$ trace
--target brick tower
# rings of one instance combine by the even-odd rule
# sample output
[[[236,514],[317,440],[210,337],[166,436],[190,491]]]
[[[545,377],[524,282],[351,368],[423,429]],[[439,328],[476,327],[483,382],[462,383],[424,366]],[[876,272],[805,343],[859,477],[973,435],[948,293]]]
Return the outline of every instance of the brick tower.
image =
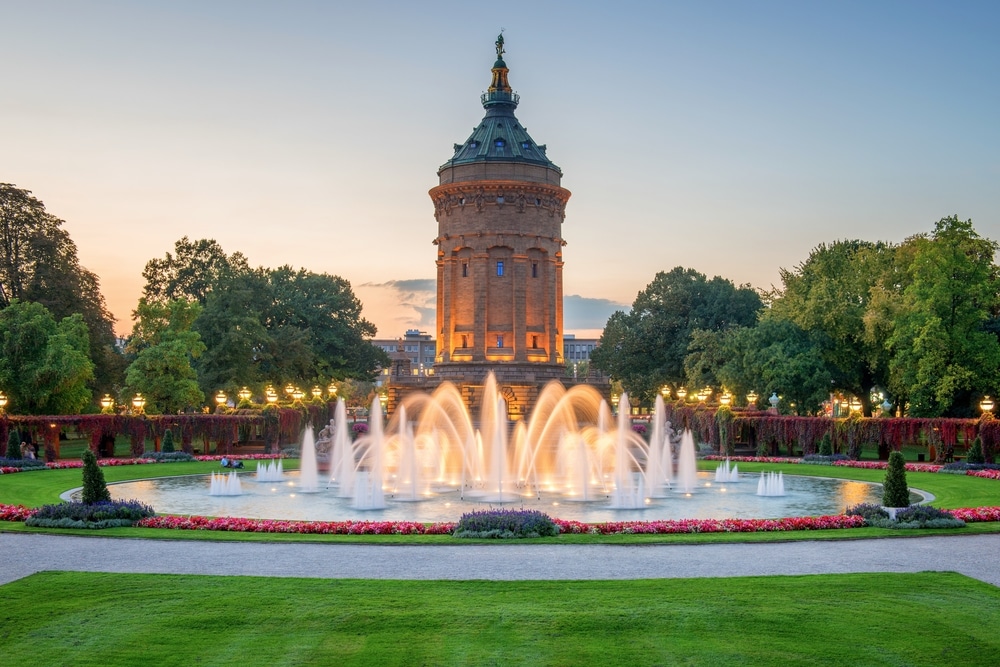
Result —
[[[437,250],[437,356],[434,371],[439,380],[450,380],[464,386],[481,385],[488,372],[494,371],[514,412],[531,404],[541,384],[565,376],[563,360],[562,224],[570,192],[560,186],[562,171],[546,156],[546,146],[535,143],[514,113],[520,99],[508,84],[508,69],[504,61],[503,35],[496,42],[497,59],[493,65],[491,85],[481,98],[486,114],[465,143],[454,145],[455,153],[438,171],[439,184],[429,191],[438,224]],[[468,397],[473,403],[475,390],[468,390]]]

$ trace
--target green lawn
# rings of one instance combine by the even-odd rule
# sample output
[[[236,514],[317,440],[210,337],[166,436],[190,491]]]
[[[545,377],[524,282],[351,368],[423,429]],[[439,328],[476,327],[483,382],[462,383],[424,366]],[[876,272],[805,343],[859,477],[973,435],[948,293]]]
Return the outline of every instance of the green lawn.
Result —
[[[512,582],[368,581],[46,572],[0,587],[0,651],[5,667],[49,665],[465,665],[825,665],[993,665],[1000,654],[1000,589],[953,573],[894,574],[676,580]]]

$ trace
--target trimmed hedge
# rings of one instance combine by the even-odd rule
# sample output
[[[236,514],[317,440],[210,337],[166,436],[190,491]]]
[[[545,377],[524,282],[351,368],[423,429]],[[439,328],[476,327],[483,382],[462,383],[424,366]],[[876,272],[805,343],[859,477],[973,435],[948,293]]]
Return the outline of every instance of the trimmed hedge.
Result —
[[[25,521],[26,526],[64,528],[101,528],[130,526],[142,519],[155,516],[155,511],[149,506],[134,500],[104,501],[93,503],[74,502],[46,505],[38,509],[35,514]]]
[[[460,538],[501,539],[513,539],[552,536],[558,535],[559,528],[548,515],[536,510],[502,510],[493,509],[462,514],[453,535]]]

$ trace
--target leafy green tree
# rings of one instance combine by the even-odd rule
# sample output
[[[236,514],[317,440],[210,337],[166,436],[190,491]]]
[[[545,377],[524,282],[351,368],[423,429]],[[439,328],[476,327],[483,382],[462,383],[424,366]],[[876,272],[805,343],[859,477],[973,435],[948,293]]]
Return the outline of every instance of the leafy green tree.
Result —
[[[83,467],[83,473],[82,502],[86,504],[101,502],[109,502],[111,498],[103,473],[98,464],[95,454],[88,447],[82,455]]]
[[[970,464],[983,464],[986,462],[983,450],[981,438],[977,436],[974,440],[968,451],[966,461]]]
[[[791,321],[800,329],[807,332],[826,364],[833,381],[827,390],[840,389],[858,396],[862,401],[865,414],[871,415],[869,392],[875,386],[886,387],[888,376],[888,354],[881,339],[874,339],[866,335],[865,319],[874,285],[892,270],[895,248],[889,244],[847,240],[817,246],[806,260],[791,270],[781,269],[782,290],[773,295],[768,317]]]
[[[662,384],[681,384],[685,377],[684,363],[693,330],[718,331],[733,327],[754,325],[762,305],[759,295],[748,286],[735,287],[732,282],[719,277],[709,279],[694,270],[678,267],[668,272],[660,272],[637,297],[630,312],[618,311],[611,316],[604,330],[599,347],[591,354],[591,364],[622,383],[629,395],[647,401],[652,400]]]
[[[909,399],[909,413],[914,416],[971,416],[974,395],[987,393],[1000,382],[1000,340],[986,328],[1000,306],[1000,278],[994,259],[998,246],[996,242],[978,236],[970,221],[962,221],[953,216],[938,221],[931,236],[914,236],[905,243],[908,262],[905,269],[908,280],[900,295],[891,303],[893,317],[885,326],[889,331],[887,345],[892,354],[890,364],[890,391]]]
[[[93,365],[88,356],[88,331],[81,315],[77,314],[57,322],[45,307],[38,303],[21,302],[15,299],[0,314],[0,386],[7,388],[12,408],[23,414],[77,414],[90,400],[91,394],[87,384],[93,377]]]
[[[0,308],[6,308],[14,299],[39,303],[46,307],[57,321],[75,314],[80,314],[88,328],[88,355],[95,366],[93,379],[89,383],[92,391],[109,392],[120,382],[124,369],[124,360],[116,346],[113,316],[106,307],[97,276],[80,265],[75,244],[62,227],[63,221],[47,212],[43,204],[26,190],[0,183]]]
[[[126,392],[141,393],[146,399],[146,411],[172,413],[189,407],[200,406],[204,399],[204,393],[198,388],[197,375],[191,363],[206,349],[198,333],[191,328],[201,311],[201,306],[196,302],[179,299],[164,303],[151,303],[142,298],[136,311],[137,323],[127,349],[137,354],[126,372]]]
[[[167,253],[163,259],[154,259],[147,262],[142,275],[146,282],[143,291],[143,296],[147,302],[165,302],[181,299],[194,300],[203,305],[222,276],[249,270],[245,257],[239,252],[228,257],[216,240],[212,239],[190,240],[186,235],[176,242],[174,254]]]

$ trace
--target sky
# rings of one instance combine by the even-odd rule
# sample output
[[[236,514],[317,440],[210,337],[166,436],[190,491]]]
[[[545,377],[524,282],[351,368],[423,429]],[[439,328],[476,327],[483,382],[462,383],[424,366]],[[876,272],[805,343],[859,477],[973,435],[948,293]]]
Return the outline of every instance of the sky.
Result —
[[[397,337],[413,327],[433,333],[436,223],[428,190],[437,184],[436,172],[484,115],[478,96],[489,86],[496,36],[503,28],[511,85],[522,97],[516,116],[564,173],[562,185],[572,192],[563,226],[565,331],[595,337],[613,310],[627,308],[658,272],[681,266],[762,289],[780,286],[780,269],[794,269],[817,245],[843,239],[901,241],[953,213],[996,241],[1000,229],[1000,2],[843,1],[507,2],[82,2],[0,0],[4,84],[0,89],[0,180],[29,190],[64,222],[84,266],[97,274],[120,333],[129,332],[146,262],[165,255],[181,237],[216,239],[227,253],[242,252],[253,266],[292,266],[346,277],[382,337]]]

